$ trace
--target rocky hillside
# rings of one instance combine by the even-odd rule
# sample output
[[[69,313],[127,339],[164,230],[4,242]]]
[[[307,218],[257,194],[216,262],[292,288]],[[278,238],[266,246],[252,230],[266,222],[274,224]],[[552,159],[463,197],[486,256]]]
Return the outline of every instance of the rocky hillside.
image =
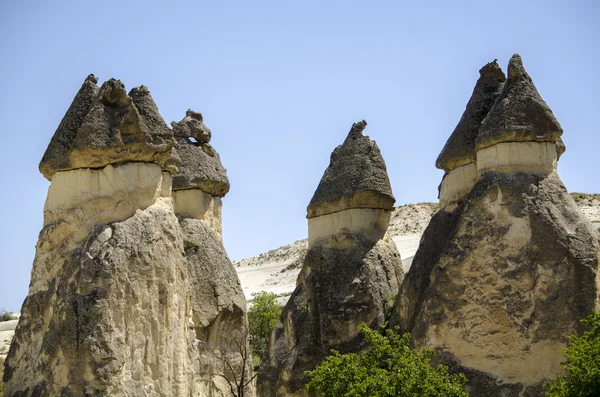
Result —
[[[303,259],[307,251],[308,239],[303,239],[252,257],[233,262],[234,263],[247,299],[251,299],[251,294],[264,290],[276,293],[280,298],[280,302],[285,302],[295,287],[296,278],[301,268]],[[404,270],[408,272],[413,256],[417,249],[421,235],[427,226],[431,217],[438,209],[438,203],[424,203],[410,204],[397,207],[392,214],[389,232],[396,243],[403,259]],[[571,195],[583,213],[596,227],[600,229],[600,194],[589,194],[576,192]]]

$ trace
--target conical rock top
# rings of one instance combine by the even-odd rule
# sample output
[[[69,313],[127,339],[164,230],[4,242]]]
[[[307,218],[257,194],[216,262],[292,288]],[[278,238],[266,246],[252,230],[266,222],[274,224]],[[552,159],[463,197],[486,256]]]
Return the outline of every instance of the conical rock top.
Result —
[[[435,166],[448,172],[461,166],[476,161],[475,142],[482,123],[500,94],[506,78],[495,59],[481,68],[479,72],[480,76],[476,84],[471,97],[461,118],[455,129],[438,157]]]
[[[129,96],[120,80],[109,79],[98,89],[96,85],[97,79],[91,74],[85,81],[54,135],[40,163],[40,170],[47,179],[51,179],[55,172],[81,168],[101,168],[107,165],[131,162],[146,162],[159,164],[171,172],[177,172],[177,164],[173,164],[171,149],[175,144],[172,133],[160,115],[158,109],[147,88],[143,86],[132,89]]]
[[[351,208],[363,208],[392,209],[395,201],[390,184],[385,163],[377,144],[368,137],[361,134],[368,123],[363,120],[354,124],[343,144],[337,147],[331,155],[330,163],[323,176],[308,207],[308,218],[319,216]]]
[[[176,148],[181,160],[180,170],[173,178],[173,190],[199,189],[213,196],[223,197],[229,192],[230,184],[225,169],[222,164],[218,153],[208,142],[211,136],[211,130],[204,124],[202,114],[191,109],[186,112],[186,116],[179,122],[171,122],[177,143]]]
[[[483,123],[476,141],[476,149],[479,150],[503,142],[557,142],[562,134],[563,130],[550,109],[538,92],[531,78],[523,66],[521,58],[517,53],[510,60],[508,67],[508,78],[499,97]]]
[[[94,99],[98,92],[97,78],[91,73],[84,81],[81,87],[76,95],[54,134],[49,145],[46,150],[39,165],[40,172],[48,179],[58,170],[71,168],[69,157],[69,153],[78,131]]]

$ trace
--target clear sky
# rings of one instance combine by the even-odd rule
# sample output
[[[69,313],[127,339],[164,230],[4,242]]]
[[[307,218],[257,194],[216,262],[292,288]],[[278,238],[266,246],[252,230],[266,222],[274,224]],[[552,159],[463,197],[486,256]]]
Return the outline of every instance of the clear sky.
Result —
[[[436,158],[459,119],[473,89],[480,67],[496,58],[504,70],[511,55],[519,52],[530,75],[563,127],[567,150],[560,162],[559,173],[570,191],[600,192],[599,163],[600,140],[598,116],[600,112],[600,1],[585,1],[295,1],[27,1],[0,0],[0,167],[2,174],[0,201],[0,307],[18,312],[27,290],[37,237],[42,225],[42,209],[49,184],[38,171],[38,164],[54,132],[85,77],[92,72],[102,81],[112,77],[120,79],[128,89],[141,84],[148,86],[166,122],[181,119],[189,107],[202,112],[231,182],[231,191],[224,200],[224,242],[231,259],[243,259],[307,236],[306,207],[329,161],[330,152],[343,141],[353,121],[367,119],[366,133],[378,143],[387,165],[397,204],[435,201],[442,172],[433,167]]]

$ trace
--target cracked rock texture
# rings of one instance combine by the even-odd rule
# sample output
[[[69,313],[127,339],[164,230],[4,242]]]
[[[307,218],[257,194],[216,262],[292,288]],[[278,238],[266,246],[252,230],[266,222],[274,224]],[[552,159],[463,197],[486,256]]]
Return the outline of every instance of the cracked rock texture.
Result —
[[[443,207],[431,220],[423,235],[409,273],[405,278],[390,321],[404,332],[410,332],[416,348],[431,348],[439,351],[436,361],[447,364],[451,371],[464,372],[468,378],[467,391],[474,397],[491,397],[544,396],[544,381],[564,373],[560,363],[565,360],[561,353],[566,346],[568,335],[582,333],[581,319],[600,308],[600,236],[577,206],[555,171],[562,130],[525,71],[517,54],[510,60],[507,83],[484,122],[477,138],[477,179],[472,188],[452,206]]]
[[[392,210],[395,201],[388,178],[386,166],[380,151],[376,143],[362,133],[368,122],[362,121],[354,123],[345,141],[332,152],[329,165],[324,174],[313,196],[308,208],[308,218],[328,214],[350,208],[366,208]]]
[[[400,254],[395,244],[387,233],[391,211],[386,213],[385,222],[377,222],[388,203],[393,208],[394,202],[384,161],[375,143],[361,134],[366,122],[354,123],[347,140],[333,152],[331,164],[326,171],[308,208],[309,217],[309,247],[294,290],[283,311],[281,319],[272,334],[266,359],[269,364],[259,375],[257,385],[260,396],[306,396],[305,384],[309,381],[304,372],[315,368],[328,354],[331,348],[344,352],[359,352],[363,347],[363,339],[357,328],[363,322],[373,328],[382,328],[404,276]],[[338,227],[319,227],[319,239],[312,237],[311,222],[334,217],[346,213],[359,223],[360,228],[351,222],[337,222]],[[332,209],[331,203],[339,204],[343,197],[342,211],[312,216],[321,211]],[[354,197],[367,191],[375,201],[362,201],[366,196]]]
[[[147,88],[143,86],[134,88],[128,95],[123,84],[119,80],[111,79],[104,83],[99,89],[96,85],[97,79],[91,74],[84,82],[56,131],[39,165],[40,171],[49,181],[56,172],[82,168],[101,168],[110,164],[119,164],[129,162],[145,162],[158,164],[165,170],[173,173],[178,170],[179,162],[176,154],[172,152],[175,142],[173,134],[162,118]]]
[[[73,120],[83,119],[73,142],[102,142],[94,148],[100,160],[102,152],[124,155],[118,161],[97,169],[84,168],[65,170],[52,169],[52,159],[46,164],[54,171],[44,211],[44,225],[37,244],[30,286],[7,358],[4,373],[6,397],[64,396],[229,396],[229,386],[217,375],[224,373],[223,362],[213,359],[215,349],[227,355],[232,363],[240,362],[239,352],[225,343],[234,335],[247,335],[246,303],[236,272],[224,249],[220,235],[220,209],[191,216],[175,212],[170,170],[153,160],[171,157],[172,134],[158,113],[147,89],[143,86],[133,90],[128,97],[117,80],[109,80],[90,103],[91,110],[76,112],[85,98],[88,102],[94,81],[87,79],[54,137],[46,154],[72,150],[67,146],[61,146]],[[134,139],[119,150],[105,141],[126,136],[125,131],[130,132]],[[136,147],[144,153],[142,157],[130,156]],[[99,122],[86,125],[88,117]]]

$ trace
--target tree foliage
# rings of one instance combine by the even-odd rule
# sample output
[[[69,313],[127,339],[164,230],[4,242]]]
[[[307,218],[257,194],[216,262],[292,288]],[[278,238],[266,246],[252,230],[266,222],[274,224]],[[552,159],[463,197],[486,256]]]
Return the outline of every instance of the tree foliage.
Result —
[[[398,329],[388,330],[382,335],[363,324],[359,327],[369,347],[362,353],[341,354],[333,349],[326,360],[313,371],[307,371],[307,375],[313,379],[306,385],[309,391],[319,393],[325,397],[401,397],[405,396],[418,397],[467,397],[467,393],[463,392],[462,387],[466,380],[465,374],[450,375],[446,366],[440,365],[436,367],[430,366],[430,359],[436,352],[427,348],[421,353],[409,347],[410,334],[399,335]]]
[[[585,319],[581,320],[582,324],[590,329],[581,336],[570,336],[568,346],[563,353],[568,360],[565,362],[561,363],[567,373],[565,377],[558,376],[546,383],[547,390],[546,397],[587,397],[600,396],[600,313],[593,312],[590,316]]]
[[[253,293],[252,305],[248,313],[250,339],[250,344],[255,355],[261,360],[264,356],[268,343],[270,335],[275,325],[279,319],[282,311],[276,300],[277,296],[273,293],[262,291],[257,293]]]

